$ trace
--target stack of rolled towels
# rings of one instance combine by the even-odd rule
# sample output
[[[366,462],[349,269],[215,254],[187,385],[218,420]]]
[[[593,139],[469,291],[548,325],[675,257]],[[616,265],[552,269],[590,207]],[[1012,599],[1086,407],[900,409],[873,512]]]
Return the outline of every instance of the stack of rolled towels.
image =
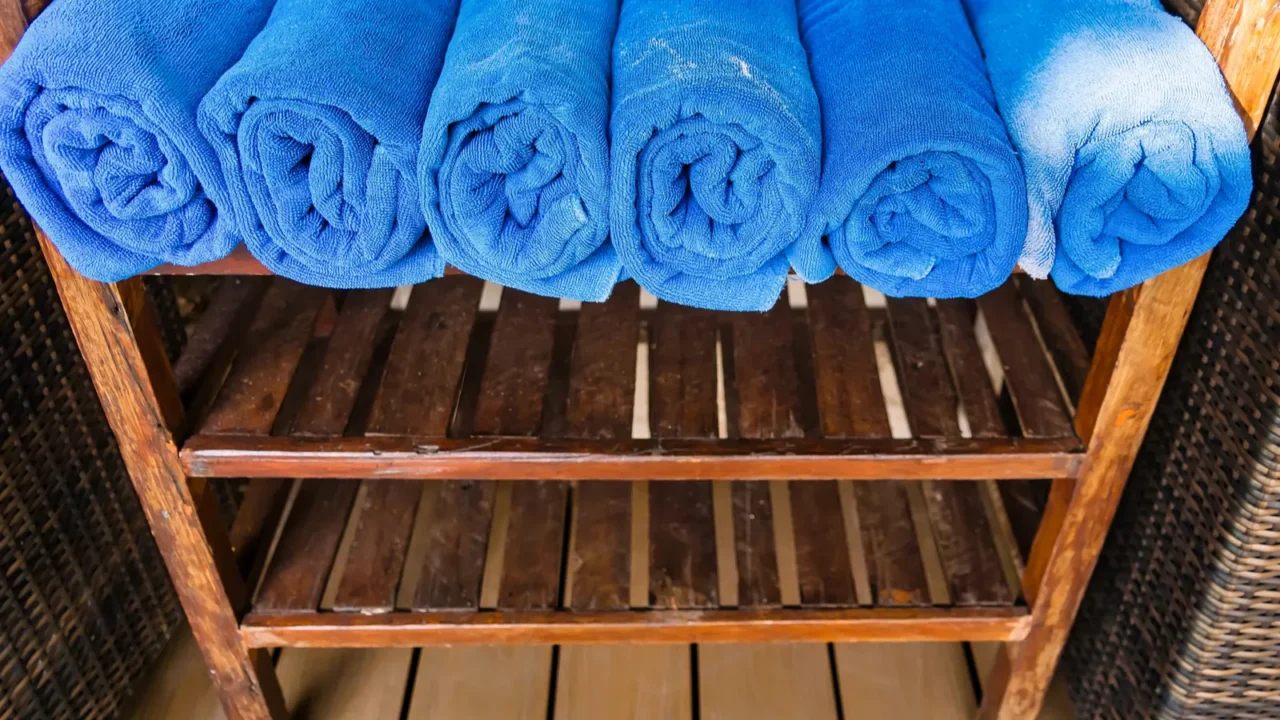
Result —
[[[0,71],[0,165],[20,199],[74,268],[95,280],[116,281],[162,264],[193,266],[224,257],[241,244],[276,274],[328,288],[387,287],[438,278],[448,266],[531,293],[600,301],[628,277],[665,301],[721,310],[765,310],[776,302],[790,273],[818,283],[839,270],[891,296],[975,297],[998,286],[1018,267],[1071,293],[1102,296],[1134,285],[1212,249],[1244,211],[1252,189],[1247,137],[1214,59],[1192,32],[1153,0],[907,0],[392,0],[377,4],[347,0],[57,0],[36,20]]]

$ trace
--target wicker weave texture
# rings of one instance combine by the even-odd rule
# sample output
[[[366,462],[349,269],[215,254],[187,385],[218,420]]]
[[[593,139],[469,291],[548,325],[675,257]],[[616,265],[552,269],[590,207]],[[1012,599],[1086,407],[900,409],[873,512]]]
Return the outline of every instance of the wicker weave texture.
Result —
[[[0,569],[0,718],[106,718],[116,716],[121,702],[158,654],[182,614],[127,475],[29,223],[7,187],[0,182],[0,216],[4,217],[0,279]],[[182,342],[181,325],[170,324],[167,340],[175,352]],[[151,290],[162,315],[169,313],[163,286]]]
[[[1215,253],[1161,402],[1125,493],[1064,660],[1081,718],[1280,718],[1280,103],[1273,102],[1255,145],[1255,192],[1249,212]]]

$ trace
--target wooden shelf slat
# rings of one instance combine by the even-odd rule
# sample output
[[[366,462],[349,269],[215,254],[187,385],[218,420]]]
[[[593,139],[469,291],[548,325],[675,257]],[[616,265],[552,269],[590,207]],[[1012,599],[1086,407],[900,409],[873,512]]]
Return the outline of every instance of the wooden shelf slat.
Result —
[[[649,352],[651,397],[650,426],[654,438],[689,437],[715,439],[718,433],[716,338],[716,314],[668,303],[660,303],[651,331]],[[713,607],[720,602],[712,490],[705,482],[650,483],[649,492],[650,543],[649,602],[656,607],[681,608]]]
[[[725,610],[665,610],[645,612],[600,612],[510,611],[413,613],[405,612],[377,615],[346,613],[282,614],[250,613],[242,622],[241,633],[250,647],[414,647],[431,645],[549,644],[556,643],[686,643],[772,641],[784,642],[909,641],[1005,641],[1022,639],[1030,628],[1025,607],[998,608],[896,608]]]

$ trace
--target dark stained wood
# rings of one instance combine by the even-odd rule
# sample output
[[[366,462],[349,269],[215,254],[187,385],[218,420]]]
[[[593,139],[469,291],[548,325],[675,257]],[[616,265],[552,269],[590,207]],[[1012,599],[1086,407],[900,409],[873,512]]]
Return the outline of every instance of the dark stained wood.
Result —
[[[427,645],[593,643],[621,644],[625,643],[898,641],[1003,641],[1023,638],[1028,630],[1026,608],[928,608],[711,610],[619,612],[470,612],[402,613],[378,616],[350,614],[301,615],[252,613],[245,619],[243,633],[249,644],[266,647],[414,647]]]
[[[330,291],[300,285],[278,277],[264,296],[258,313],[247,332],[241,349],[201,429],[202,433],[234,433],[265,434],[269,432],[295,371],[311,337],[320,308],[330,296]]]
[[[383,613],[394,610],[399,578],[402,574],[412,526],[423,489],[422,484],[385,481],[365,481],[363,496],[357,504],[357,523],[347,556],[347,561],[334,598],[333,609],[342,612]]]
[[[1028,439],[1024,438],[850,438],[766,440],[663,439],[610,441],[566,440],[512,437],[452,438],[396,436],[353,438],[314,438],[204,435],[194,437],[183,446],[182,461],[191,474],[206,477],[309,477],[415,479],[575,480],[817,480],[842,479],[870,481],[872,486],[888,479],[1007,479],[1073,477],[1080,462],[1079,442],[1073,438]]]
[[[837,484],[832,481],[790,483],[789,488],[794,529],[796,558],[801,604],[807,606],[851,606],[857,603]]]
[[[715,438],[718,433],[716,342],[717,320],[715,313],[660,302],[650,330],[650,429],[655,438],[684,437]],[[649,489],[650,513],[650,604],[665,609],[713,607],[718,604],[718,576],[711,486],[704,482],[652,483]]]
[[[524,610],[555,609],[559,603],[562,551],[565,535],[568,484],[561,482],[528,482],[513,486],[498,603],[499,608]]]
[[[452,416],[463,368],[467,341],[475,319],[482,283],[474,278],[447,278],[416,286],[396,330],[370,416],[368,432],[373,435],[423,433],[444,435]],[[388,612],[393,609],[418,506],[425,489],[416,483],[367,480],[346,564],[334,601],[335,610]],[[488,516],[474,517],[473,512],[487,510],[491,489],[477,493],[466,483],[449,483],[425,491],[434,495],[425,566],[414,593],[415,603],[433,601],[442,584],[441,571],[451,571],[452,582],[458,583],[453,596],[466,595],[470,565],[482,564],[483,540],[479,560],[474,559],[469,522],[488,531]]]
[[[1005,373],[1005,381],[1013,401],[1023,433],[1029,437],[1063,437],[1073,433],[1072,421],[1050,362],[1041,349],[1031,322],[1024,309],[1019,295],[1011,280],[978,300]]]
[[[538,431],[552,356],[558,300],[508,289],[504,289],[493,332],[488,358],[484,368],[472,429],[476,435],[533,435]]]
[[[72,270],[41,230],[36,232],[78,343],[159,548],[228,716],[252,720],[285,719],[284,699],[273,672],[259,661],[265,653],[249,649],[238,630],[236,599],[242,602],[248,595],[239,572],[226,572],[237,565],[225,531],[218,536],[222,544],[211,544],[181,464],[171,428],[181,425],[181,417],[165,410],[177,403],[177,388],[163,353],[151,356],[145,349],[160,346],[144,336],[159,336],[153,315],[129,312],[147,306],[139,301],[146,296],[139,279],[111,285],[89,281]]]
[[[891,432],[874,351],[871,323],[859,284],[846,278],[834,278],[807,290],[820,420],[823,432],[829,438],[863,437],[890,438]],[[854,488],[861,538],[876,605],[922,605],[928,603],[926,576],[904,486],[896,480],[879,483],[856,483]],[[881,478],[912,477],[894,468],[882,468]],[[830,477],[844,478],[848,475],[832,473]]]
[[[317,610],[359,483],[352,480],[310,480],[304,482],[295,498],[280,539],[266,569],[254,608],[263,611],[305,612]]]
[[[232,359],[240,346],[243,333],[252,319],[267,285],[264,278],[224,278],[219,284],[188,334],[189,339],[173,368],[177,386],[184,397],[189,397],[203,380],[220,385]]]
[[[579,314],[566,410],[565,434],[569,437],[631,438],[636,364],[636,346],[639,336],[639,287],[630,282],[616,287],[608,302],[583,304]],[[569,556],[570,570],[573,574],[572,593],[565,603],[575,610],[626,609],[630,602],[631,485],[583,480],[574,491],[574,543]]]
[[[565,436],[578,438],[625,439],[631,436],[635,386],[636,346],[639,336],[639,287],[629,282],[615,288],[609,300],[603,303],[584,303],[579,313],[569,384]]]
[[[426,486],[423,501],[434,502],[429,521],[417,532],[427,532],[427,549],[423,568],[413,595],[412,608],[416,610],[478,608],[496,487],[493,482],[450,481]]]
[[[1090,353],[1070,316],[1060,293],[1050,280],[1036,281],[1026,277],[1015,279],[1023,298],[1034,317],[1039,331],[1061,377],[1069,398],[1074,403],[1079,397],[1088,374],[1091,359]]]
[[[356,401],[356,397],[373,358],[383,317],[388,313],[392,290],[356,290],[347,294],[330,338],[324,358],[292,428],[295,435],[333,436],[342,434]]]
[[[473,422],[475,434],[531,436],[539,431],[552,367],[558,300],[507,289],[503,291],[483,372]],[[556,607],[559,595],[560,567],[566,518],[567,484],[555,481],[534,481],[513,486],[503,559],[503,573],[499,583],[499,606],[506,608],[531,609]]]
[[[436,280],[414,287],[395,336],[369,423],[368,434],[433,434],[444,435],[454,411],[464,364],[467,342],[474,325],[483,283],[475,278],[453,277]]]
[[[791,312],[784,298],[765,314],[736,314],[732,319],[733,376],[738,420],[737,435],[749,438],[778,438],[803,437],[799,380],[796,372]],[[739,605],[745,607],[776,605],[781,603],[776,546],[773,529],[773,511],[768,483],[755,481],[735,482],[732,487],[735,529],[735,542],[739,579]],[[818,516],[795,519],[796,545],[811,544],[807,531],[811,527],[843,523],[838,501]],[[852,575],[846,554],[842,565],[852,599]],[[846,544],[842,541],[827,549],[834,554],[845,553]],[[816,567],[802,567],[798,572],[811,576]],[[823,563],[820,567],[836,567],[840,563]],[[830,532],[819,529],[817,535],[829,536]],[[810,553],[798,554],[808,560]]]
[[[996,422],[998,415],[986,416],[996,407],[992,388],[981,366],[981,356],[965,355],[979,350],[970,325],[963,322],[948,324],[950,354],[945,354],[938,320],[923,299],[889,299],[888,304],[889,327],[904,404],[913,435],[958,437],[962,434],[958,419],[959,395],[955,387],[961,377],[979,409],[978,420],[985,425]],[[982,488],[976,481],[944,482],[927,481],[922,487],[952,602],[958,605],[1007,604],[1013,600],[981,497]],[[979,399],[985,388],[987,397]]]
[[[936,309],[942,345],[972,436],[980,438],[1004,437],[1009,434],[975,334],[976,308],[971,300],[938,300]]]

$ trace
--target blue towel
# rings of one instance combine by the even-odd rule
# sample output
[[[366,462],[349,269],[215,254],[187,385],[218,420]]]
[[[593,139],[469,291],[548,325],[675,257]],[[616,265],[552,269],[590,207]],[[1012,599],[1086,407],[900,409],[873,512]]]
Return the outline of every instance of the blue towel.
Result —
[[[804,49],[799,40],[795,0],[625,0],[614,47],[614,91],[611,123],[612,191],[612,239],[628,271],[644,287],[664,300],[713,309],[766,310],[774,304],[785,282],[790,252],[804,225],[819,177],[821,146],[819,109]]]
[[[1014,268],[1025,237],[1027,211],[1022,171],[996,107],[980,52],[958,0],[914,0],[905,3],[870,0],[800,0],[802,37],[808,51],[822,109],[824,150],[821,187],[805,237],[792,259],[800,275],[813,282],[831,273],[829,251],[850,276],[891,296],[972,297],[1003,284]]]
[[[165,262],[190,266],[223,257],[239,243],[215,155],[196,126],[196,107],[206,92],[239,56],[265,22],[271,6],[270,0],[57,0],[35,20],[0,73],[0,165],[23,204],[74,268],[87,277],[102,281],[117,281]]]
[[[279,0],[265,28],[201,103],[199,125],[218,153],[230,193],[234,214],[251,252],[275,273],[306,283],[331,287],[382,287],[419,282],[442,274],[445,263],[426,236],[417,183],[416,161],[429,94],[436,80],[456,16],[457,0],[411,0],[353,4],[344,0]]]
[[[617,0],[464,0],[439,80],[430,99],[419,162],[422,207],[435,244],[448,262],[472,274],[533,293],[585,300],[604,300],[619,278],[620,263],[608,237],[608,137],[610,53],[617,22]]]
[[[1220,240],[1247,207],[1252,183],[1246,136],[1214,59],[1186,25],[1163,11],[1156,0],[967,0],[967,7],[986,58],[998,103],[1027,173],[1030,226],[1020,264],[1034,278],[1051,273],[1056,284],[1066,292],[1102,296],[1129,287],[1206,252]]]

